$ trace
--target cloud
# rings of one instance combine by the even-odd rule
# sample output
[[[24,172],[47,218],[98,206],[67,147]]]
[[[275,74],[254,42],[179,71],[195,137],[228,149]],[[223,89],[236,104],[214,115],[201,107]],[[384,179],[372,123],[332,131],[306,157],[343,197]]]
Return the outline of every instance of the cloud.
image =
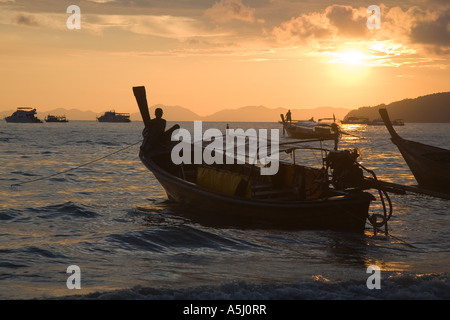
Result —
[[[110,28],[118,28],[136,34],[154,36],[171,39],[184,40],[195,37],[214,37],[224,35],[206,30],[198,20],[188,17],[182,17],[166,15],[92,15],[86,14],[84,20],[83,28],[93,32],[101,33]]]
[[[30,15],[21,14],[17,14],[13,19],[13,23],[19,25],[31,26],[36,27],[34,26],[39,26],[39,24],[37,20],[34,16]]]
[[[356,9],[350,6],[334,5],[329,7],[325,11],[326,18],[329,20],[330,25],[336,29],[336,33],[339,35],[356,37],[360,37],[366,35],[368,30],[366,24],[368,16],[366,10]]]
[[[313,12],[301,15],[288,21],[273,29],[273,33],[278,40],[283,41],[297,41],[300,43],[306,43],[311,40],[329,39],[339,37],[363,37],[367,35],[368,31],[366,24],[368,16],[365,8],[356,9],[350,6],[336,5],[331,5],[321,12]]]
[[[413,26],[411,30],[410,37],[413,42],[429,45],[435,46],[439,48],[444,47],[450,47],[450,8],[436,17],[438,18],[431,20],[419,21]]]
[[[320,46],[329,46],[331,42],[337,43],[344,41],[362,41],[360,42],[395,40],[396,43],[401,43],[403,47],[409,47],[418,52],[424,49],[439,55],[445,55],[450,53],[450,9],[439,6],[432,9],[415,6],[404,9],[397,7],[388,8],[384,5],[380,5],[381,9],[381,30],[369,30],[366,25],[368,17],[367,8],[357,8],[341,5],[331,5],[317,12],[312,12],[295,17],[273,28],[272,34],[279,43],[310,44],[314,42]],[[442,2],[433,0],[426,0],[438,3]]]
[[[311,39],[321,39],[330,37],[333,34],[329,28],[329,21],[322,15],[318,13],[313,13],[306,15],[302,15],[296,18],[293,18],[289,21],[282,23],[280,26],[273,29],[273,33],[276,39],[282,42],[291,42],[304,43]]]
[[[115,2],[115,0],[88,0],[86,1],[97,3],[102,3],[102,4],[104,3]]]
[[[271,34],[280,47],[287,46],[302,46],[310,55],[331,63],[347,63],[350,58],[356,58],[361,65],[376,67],[398,67],[402,66],[417,67],[429,67],[446,68],[445,56],[450,54],[450,9],[440,6],[431,8],[414,6],[405,8],[397,7],[389,8],[381,4],[381,30],[368,30],[367,25],[367,20],[370,15],[364,7],[357,8],[345,5],[331,5],[316,11],[302,14],[273,27]]]
[[[221,0],[217,2],[210,8],[205,11],[205,15],[214,21],[224,23],[233,20],[238,20],[252,23],[256,21],[254,14],[255,9],[245,6],[242,2],[242,0]]]

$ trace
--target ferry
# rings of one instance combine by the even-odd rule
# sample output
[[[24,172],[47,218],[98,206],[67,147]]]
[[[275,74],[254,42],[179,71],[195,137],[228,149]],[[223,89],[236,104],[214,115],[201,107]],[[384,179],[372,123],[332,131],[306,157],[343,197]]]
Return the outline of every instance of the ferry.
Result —
[[[68,122],[68,120],[65,115],[62,116],[48,115],[45,119],[46,122]]]
[[[23,123],[42,123],[43,121],[36,117],[37,112],[35,108],[25,107],[19,107],[11,116],[5,117],[6,122]]]
[[[114,111],[108,111],[101,115],[103,116],[97,117],[97,121],[102,122],[130,122],[130,114],[128,113],[117,113]]]

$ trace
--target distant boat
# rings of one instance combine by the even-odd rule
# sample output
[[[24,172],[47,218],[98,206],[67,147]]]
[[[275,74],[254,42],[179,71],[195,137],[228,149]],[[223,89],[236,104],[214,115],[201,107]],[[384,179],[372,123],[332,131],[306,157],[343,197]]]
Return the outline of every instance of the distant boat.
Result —
[[[337,124],[333,121],[333,123],[325,123],[320,120],[315,122],[313,118],[309,120],[298,120],[286,121],[283,114],[280,114],[282,121],[279,123],[283,124],[283,133],[286,131],[290,138],[299,139],[314,139],[335,140],[339,135],[339,128]]]
[[[340,123],[345,124],[367,124],[369,123],[369,119],[367,118],[349,117],[347,118],[346,118]]]
[[[65,116],[64,114],[64,116],[60,116],[48,115],[45,119],[46,122],[68,122],[68,120]]]
[[[128,113],[117,113],[114,111],[108,111],[101,115],[103,116],[97,117],[97,121],[102,122],[130,122],[130,114]]]
[[[382,120],[384,119],[377,119],[370,121],[367,123],[368,125],[377,126],[384,126],[385,124],[386,123]],[[403,119],[396,119],[391,122],[391,124],[394,126],[404,126],[405,124]]]
[[[409,167],[420,187],[422,188],[450,194],[450,150],[432,146],[404,139],[399,136],[393,127],[386,109],[379,109],[379,112],[391,136],[392,142],[397,146],[405,161]]]
[[[11,116],[5,117],[6,122],[21,123],[42,123],[42,120],[38,119],[36,116],[37,113],[35,108],[25,107],[19,107]]]

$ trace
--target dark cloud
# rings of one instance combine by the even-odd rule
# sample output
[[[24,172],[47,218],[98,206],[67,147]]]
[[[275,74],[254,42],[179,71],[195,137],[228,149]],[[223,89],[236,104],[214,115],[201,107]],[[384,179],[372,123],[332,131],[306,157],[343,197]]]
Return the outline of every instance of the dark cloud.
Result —
[[[350,6],[338,5],[331,5],[320,12],[316,12],[302,15],[296,18],[292,18],[289,22],[284,22],[279,27],[275,27],[273,32],[279,40],[289,39],[293,40],[297,39],[303,42],[309,39],[322,39],[338,37],[364,38],[368,33],[367,23],[368,15],[366,10],[357,9]]]
[[[435,46],[439,48],[444,47],[450,47],[450,9],[442,12],[436,20],[420,21],[413,26],[411,30],[410,37],[413,42],[418,43]],[[448,52],[448,50],[444,50],[441,52]],[[436,50],[437,52],[440,50]]]
[[[215,2],[210,0],[198,0],[194,1],[190,0],[116,0],[112,1],[90,0],[17,0],[13,1],[5,2],[0,1],[0,6],[7,3],[10,8],[16,8],[23,13],[40,13],[44,12],[55,13],[64,13],[67,7],[71,5],[78,5],[83,12],[95,14],[163,14],[172,15],[184,13],[190,13],[196,10],[202,11],[210,7]]]
[[[34,16],[31,15],[19,14],[14,17],[13,22],[18,25],[33,26],[39,26],[39,24]]]
[[[303,15],[297,18],[293,18],[289,21],[282,23],[280,26],[273,29],[273,33],[277,39],[282,42],[287,41],[291,41],[295,42],[304,43],[311,39],[318,39],[327,38],[332,36],[332,34],[325,24],[326,22],[319,15],[313,16]]]
[[[368,17],[358,16],[355,11],[352,7],[346,6],[334,5],[329,7],[326,16],[330,22],[331,25],[337,28],[339,35],[357,37],[365,35],[367,31],[366,22]]]

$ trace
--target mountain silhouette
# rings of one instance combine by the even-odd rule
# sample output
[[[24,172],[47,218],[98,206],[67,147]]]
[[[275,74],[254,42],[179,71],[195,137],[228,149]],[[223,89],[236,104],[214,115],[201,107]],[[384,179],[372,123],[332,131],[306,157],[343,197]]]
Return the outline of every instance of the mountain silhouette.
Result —
[[[164,111],[164,117],[170,121],[193,121],[197,120],[206,121],[231,122],[277,122],[281,120],[280,114],[286,114],[289,108],[268,108],[264,106],[248,106],[235,109],[225,109],[206,116],[201,116],[185,108],[178,106],[172,106],[158,105],[150,108],[151,117],[153,117],[155,107],[161,107]],[[333,114],[338,118],[342,118],[348,113],[350,109],[343,108],[323,107],[311,109],[290,109],[292,114],[293,119],[304,120],[313,117],[317,119],[322,118],[332,118]],[[130,119],[141,120],[141,117],[139,113],[133,113]]]
[[[414,99],[406,99],[388,104],[382,104],[370,107],[363,107],[349,112],[346,117],[368,118],[372,120],[381,118],[378,112],[379,108],[386,108],[388,111],[391,119],[402,119],[406,122],[429,123],[450,123],[450,92],[442,92],[418,97]]]
[[[349,108],[321,107],[309,109],[305,108],[300,109],[290,108],[293,120],[305,120],[314,117],[314,119],[329,118],[343,119],[347,117],[351,117],[368,118],[372,120],[380,118],[378,113],[378,109],[383,108],[387,109],[392,119],[402,118],[406,122],[428,122],[432,123],[445,122],[450,123],[450,92],[442,92],[418,97],[413,99],[406,99],[387,104],[382,104],[375,106],[366,106],[353,110]],[[169,121],[193,121],[197,120],[206,121],[231,122],[277,122],[281,120],[280,114],[286,114],[289,108],[270,108],[263,106],[247,106],[235,109],[225,109],[206,116],[202,116],[188,109],[181,106],[170,106],[159,104],[150,107],[150,111],[151,117],[154,117],[154,111],[158,106],[164,110],[164,118]],[[69,120],[86,120],[95,121],[97,116],[112,109],[105,108],[103,112],[99,113],[74,109],[56,108],[42,113],[37,106],[38,117],[43,120],[48,114],[59,116],[65,115]],[[137,107],[136,107],[130,116],[132,121],[143,121]],[[15,110],[12,109],[0,112],[1,119],[12,114]],[[116,108],[115,111],[121,113],[130,112],[123,108]]]

